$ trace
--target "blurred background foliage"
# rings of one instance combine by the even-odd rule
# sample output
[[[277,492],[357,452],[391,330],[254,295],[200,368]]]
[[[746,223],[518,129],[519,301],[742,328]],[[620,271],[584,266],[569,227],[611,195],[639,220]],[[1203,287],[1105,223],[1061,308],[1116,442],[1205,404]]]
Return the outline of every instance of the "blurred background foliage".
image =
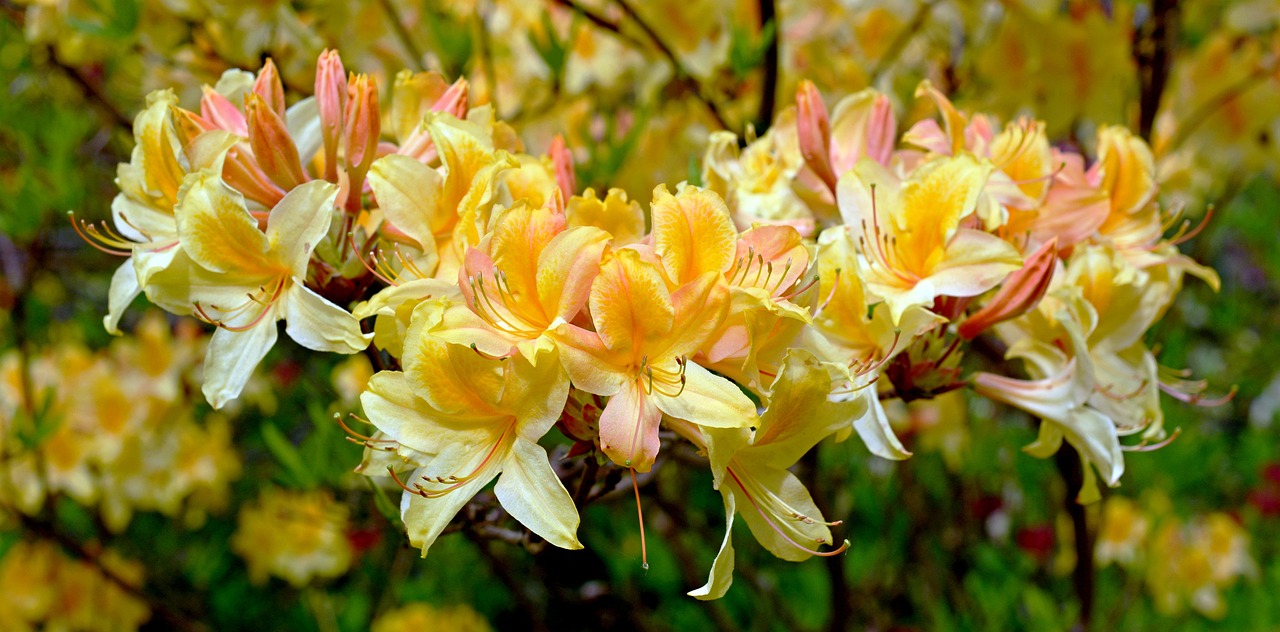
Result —
[[[1280,310],[1280,68],[1280,4],[1273,0],[1112,2],[901,0],[741,0],[730,7],[708,0],[460,0],[436,2],[113,0],[1,0],[0,30],[0,454],[5,506],[0,513],[0,628],[400,630],[441,629],[1069,629],[1081,620],[1081,590],[1094,596],[1082,625],[1105,629],[1274,629],[1280,623],[1280,389]],[[388,79],[401,67],[468,76],[476,102],[490,101],[534,149],[566,134],[583,185],[622,187],[641,198],[657,183],[697,178],[708,131],[765,129],[806,77],[832,97],[873,85],[892,97],[908,122],[931,113],[910,97],[919,80],[929,77],[964,108],[1043,118],[1056,142],[1079,144],[1101,123],[1128,124],[1152,141],[1166,200],[1195,217],[1214,205],[1217,216],[1187,248],[1223,275],[1220,294],[1192,282],[1152,335],[1165,366],[1189,366],[1221,392],[1238,385],[1238,397],[1214,409],[1166,401],[1167,426],[1183,432],[1163,450],[1131,456],[1125,484],[1088,510],[1095,571],[1087,587],[1071,576],[1078,562],[1062,481],[1053,465],[1018,452],[1034,435],[1029,417],[958,393],[896,410],[896,427],[916,457],[896,464],[872,457],[858,442],[824,445],[801,464],[801,475],[853,545],[845,556],[789,565],[752,546],[738,551],[738,581],[723,601],[703,603],[685,597],[719,544],[720,501],[705,472],[665,467],[647,488],[650,569],[641,571],[639,533],[625,496],[592,505],[583,517],[585,551],[525,550],[466,531],[442,538],[425,561],[404,540],[393,500],[351,472],[361,457],[331,416],[359,409],[355,397],[373,369],[363,357],[342,360],[277,345],[236,410],[214,415],[197,393],[200,351],[206,331],[137,310],[126,317],[127,338],[112,340],[100,325],[113,258],[83,246],[64,217],[70,208],[92,220],[108,217],[115,165],[129,156],[130,121],[151,89],[174,86],[188,106],[227,68],[254,68],[271,55],[296,99],[311,85],[316,55],[325,47],[339,48],[348,66]]]

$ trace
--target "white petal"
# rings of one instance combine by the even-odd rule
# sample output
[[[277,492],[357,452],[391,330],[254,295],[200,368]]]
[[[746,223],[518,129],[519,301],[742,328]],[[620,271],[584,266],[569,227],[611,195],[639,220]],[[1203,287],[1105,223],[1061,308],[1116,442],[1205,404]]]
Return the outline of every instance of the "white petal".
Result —
[[[114,335],[119,335],[118,323],[124,311],[141,292],[136,271],[133,265],[133,258],[131,257],[118,267],[113,275],[110,286],[108,300],[108,313],[103,320],[104,326],[108,332]]]
[[[373,335],[361,333],[360,322],[350,313],[319,295],[295,280],[295,285],[288,290],[284,298],[284,316],[286,320],[286,331],[290,337],[303,346],[316,351],[348,354],[360,352],[368,346]]]
[[[220,327],[210,339],[204,365],[204,383],[202,391],[213,408],[220,409],[225,403],[238,397],[254,370],[277,340],[277,324],[275,315],[268,313],[254,326],[244,331],[233,331]]]
[[[545,450],[538,444],[518,437],[514,443],[510,456],[503,465],[503,471],[495,487],[495,493],[503,508],[522,524],[552,544],[565,549],[580,549],[584,547],[575,536],[580,519],[572,499],[551,467]]]

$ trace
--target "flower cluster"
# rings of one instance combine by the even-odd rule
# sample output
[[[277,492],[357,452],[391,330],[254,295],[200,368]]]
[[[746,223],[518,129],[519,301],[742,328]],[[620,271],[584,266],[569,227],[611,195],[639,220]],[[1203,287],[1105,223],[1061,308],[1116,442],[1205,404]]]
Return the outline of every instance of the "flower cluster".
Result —
[[[254,583],[263,584],[272,576],[283,578],[295,587],[303,587],[314,580],[340,577],[350,568],[354,552],[347,535],[348,515],[346,507],[336,503],[327,491],[302,492],[268,489],[254,502],[242,507],[239,514],[237,531],[231,540],[231,548],[246,561],[250,578]]]
[[[0,448],[4,457],[0,472],[0,503],[31,515],[39,514],[51,496],[64,495],[85,506],[97,506],[103,522],[113,533],[125,530],[135,511],[157,511],[195,526],[203,523],[206,512],[226,507],[230,481],[240,475],[240,459],[232,444],[229,423],[220,414],[198,421],[187,388],[206,339],[191,322],[181,324],[175,334],[160,314],[151,312],[139,324],[133,337],[118,339],[110,349],[96,354],[70,340],[29,359],[25,372],[17,350],[0,356]]]
[[[1188,606],[1206,617],[1221,619],[1226,613],[1226,604],[1221,593],[1243,579],[1257,576],[1257,567],[1249,552],[1249,538],[1243,526],[1232,516],[1222,513],[1201,514],[1186,522],[1164,514],[1158,507],[1168,501],[1158,498],[1154,508],[1148,510],[1124,496],[1111,496],[1104,502],[1101,528],[1095,548],[1095,556],[1100,565],[1116,563],[1131,572],[1144,573],[1147,588],[1160,612],[1171,615],[1182,611]]]
[[[128,590],[142,585],[143,569],[141,564],[120,557],[109,551],[95,558],[97,565],[66,557],[55,544],[45,541],[19,541],[11,546],[0,559],[0,628],[16,631],[41,630],[75,630],[98,631],[136,630],[152,615],[147,604]]]
[[[807,82],[765,135],[747,137],[744,149],[729,132],[710,136],[700,185],[656,185],[645,209],[623,190],[578,190],[572,150],[557,138],[542,155],[526,153],[516,131],[470,100],[468,84],[427,73],[398,75],[385,112],[372,79],[346,73],[336,53],[325,52],[317,64],[315,95],[287,106],[281,81],[270,61],[256,76],[233,70],[204,92],[198,113],[181,108],[172,92],[154,93],[136,123],[133,162],[121,166],[114,229],[80,226],[101,247],[131,256],[113,279],[108,329],[138,293],[175,314],[191,314],[216,326],[205,360],[204,393],[216,409],[237,396],[285,323],[288,336],[311,350],[347,354],[371,350],[392,368],[374,374],[359,400],[375,431],[352,435],[367,447],[360,471],[398,483],[409,540],[424,553],[470,500],[496,479],[492,494],[508,514],[551,545],[578,549],[579,506],[540,442],[554,427],[576,444],[571,452],[637,479],[683,442],[704,455],[725,507],[726,536],[707,585],[690,594],[713,599],[728,590],[733,567],[732,524],[739,514],[763,547],[786,560],[833,554],[831,527],[790,467],[819,442],[858,434],[873,454],[896,460],[910,455],[892,431],[881,399],[931,398],[968,385],[959,360],[979,336],[997,352],[971,382],[979,393],[1042,418],[1040,437],[1026,451],[1045,458],[1067,442],[1113,486],[1123,473],[1122,437],[1142,433],[1140,450],[1166,441],[1158,399],[1161,390],[1195,402],[1205,387],[1157,365],[1143,335],[1164,312],[1188,272],[1216,285],[1216,275],[1177,252],[1177,244],[1195,234],[1185,224],[1173,239],[1163,234],[1177,220],[1157,205],[1153,156],[1143,141],[1121,127],[1100,128],[1093,157],[1051,145],[1043,123],[1024,118],[1000,126],[990,115],[962,113],[926,81],[917,93],[942,113],[900,131],[890,98],[869,89],[845,98],[829,114],[817,89]],[[1027,379],[1013,373],[1006,360],[1021,360]]]

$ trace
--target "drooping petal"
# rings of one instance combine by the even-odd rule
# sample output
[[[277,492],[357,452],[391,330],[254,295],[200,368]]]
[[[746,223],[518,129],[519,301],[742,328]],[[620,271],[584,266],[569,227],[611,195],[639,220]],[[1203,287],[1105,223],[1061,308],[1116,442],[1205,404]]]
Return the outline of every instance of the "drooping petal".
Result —
[[[722,598],[731,586],[735,560],[734,550],[732,544],[732,529],[736,512],[736,506],[733,493],[724,493],[723,498],[726,518],[725,535],[720,549],[715,558],[706,585],[686,593],[700,600],[712,600]]]
[[[254,370],[275,343],[278,335],[277,319],[271,314],[266,314],[258,323],[244,331],[234,331],[220,327],[210,339],[204,365],[204,382],[202,391],[211,406],[219,410],[225,403],[238,397]]]
[[[646,393],[641,380],[633,380],[610,398],[601,414],[599,422],[601,450],[617,464],[634,469],[638,472],[647,472],[652,467],[660,447],[659,428],[661,413],[653,398]]]
[[[571,497],[550,465],[545,449],[531,441],[516,438],[494,490],[503,508],[523,525],[555,546],[571,550],[584,548],[575,535],[581,519]]]
[[[141,292],[136,271],[134,268],[132,256],[120,265],[113,275],[110,285],[108,297],[108,313],[103,319],[104,326],[108,332],[114,335],[119,335],[118,323],[125,310]]]
[[[401,502],[401,515],[411,544],[421,549],[424,558],[431,546],[460,510],[478,492],[498,475],[498,464],[494,462],[485,467],[473,478],[447,493],[430,499],[408,491],[404,492]],[[413,480],[419,480],[429,472],[435,476],[435,472],[430,465],[413,472]]]
[[[286,320],[286,332],[294,340],[306,348],[317,351],[346,354],[357,353],[367,348],[373,334],[364,334],[361,330],[360,323],[348,312],[301,284],[296,284],[286,292],[284,299],[284,316]]]
[[[828,372],[807,350],[795,349],[788,354],[783,363],[782,371],[776,378],[771,390],[769,406],[756,424],[757,429],[749,459],[754,463],[784,469],[792,466],[817,443],[863,415],[866,404],[863,400],[834,402],[827,399],[833,384]]]
[[[911,452],[906,450],[892,429],[882,403],[873,387],[863,388],[860,396],[866,403],[866,412],[854,421],[853,428],[872,454],[889,460],[903,460],[912,456]]]
[[[724,480],[730,492],[739,496],[736,500],[745,521],[758,542],[777,557],[789,561],[802,561],[809,558],[822,544],[831,544],[832,536],[809,492],[795,475],[785,470],[769,467],[753,466],[737,459]]]

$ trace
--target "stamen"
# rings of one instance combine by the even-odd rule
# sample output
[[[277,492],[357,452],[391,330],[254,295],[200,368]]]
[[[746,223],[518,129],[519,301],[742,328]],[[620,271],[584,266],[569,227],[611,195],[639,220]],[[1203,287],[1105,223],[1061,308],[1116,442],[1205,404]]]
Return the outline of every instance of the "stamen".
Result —
[[[1155,444],[1150,444],[1145,439],[1140,443],[1134,446],[1126,446],[1122,445],[1121,450],[1129,452],[1151,452],[1162,448],[1170,444],[1180,436],[1182,430],[1179,426],[1169,437]]]
[[[365,260],[363,249],[358,247],[355,243],[355,231],[349,231],[347,236],[350,247],[357,259],[367,271],[374,275],[376,278],[390,286],[399,286],[398,282],[384,275],[372,265]],[[375,257],[376,262],[376,254],[372,253],[369,255]]]
[[[642,509],[637,480],[634,467],[629,469],[635,494],[640,533],[642,553],[642,568],[646,571],[650,568],[647,562],[647,547]]]
[[[842,553],[850,547],[848,539],[837,549],[831,551],[819,552],[799,544],[781,529],[757,502],[736,474],[733,468],[729,467],[727,471],[743,492],[752,506],[765,521],[784,541],[800,550],[812,555],[824,557],[831,557]],[[824,538],[817,539],[818,544],[825,544]]]
[[[68,216],[75,231],[82,239],[92,247],[105,253],[117,256],[131,256],[134,243],[121,237],[109,228],[104,221],[102,230],[83,220],[77,220],[73,211],[68,211]]]

